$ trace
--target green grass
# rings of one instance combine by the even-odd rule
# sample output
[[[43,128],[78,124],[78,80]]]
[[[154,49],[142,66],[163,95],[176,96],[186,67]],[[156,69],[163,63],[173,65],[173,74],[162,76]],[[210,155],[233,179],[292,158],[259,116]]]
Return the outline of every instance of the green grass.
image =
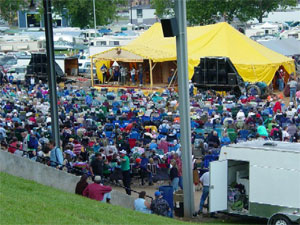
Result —
[[[64,192],[59,190],[35,183],[35,182],[22,179],[4,173],[0,173],[0,224],[87,224],[147,224],[151,224],[155,225],[160,224],[193,224],[176,220],[153,215],[144,214],[120,207],[102,203],[73,194]]]
[[[26,180],[0,172],[0,224],[53,224],[57,225],[64,224],[111,224],[118,225],[136,224],[138,225],[145,224],[149,225],[184,224],[188,225],[197,224],[213,224],[217,225],[242,224],[251,224],[246,220],[233,220],[229,219],[225,220],[209,220],[204,223],[196,218],[191,220],[194,223],[171,219],[154,215],[149,215],[137,212],[132,210],[95,201],[70,193],[64,192],[57,189],[45,186],[32,181]],[[254,225],[259,223],[250,223]]]

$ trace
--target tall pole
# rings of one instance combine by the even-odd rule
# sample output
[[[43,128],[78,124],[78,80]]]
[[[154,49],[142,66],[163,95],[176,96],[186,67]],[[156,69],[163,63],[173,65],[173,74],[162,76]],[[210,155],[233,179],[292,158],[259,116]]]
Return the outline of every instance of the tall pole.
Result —
[[[183,175],[182,173],[183,181],[184,205],[184,213],[185,217],[192,217],[194,210],[194,195],[192,167],[192,159],[191,136],[190,113],[189,83],[188,82],[187,46],[186,27],[186,0],[175,0],[175,15],[178,25],[179,33],[176,37],[177,55],[178,80],[179,92],[179,101],[180,123],[180,131],[181,137],[180,137],[182,149],[182,165]]]
[[[130,19],[131,23],[130,21],[131,25],[133,21],[132,16],[132,0],[130,0]]]
[[[47,66],[48,80],[50,95],[50,102],[51,116],[52,140],[56,142],[56,146],[60,147],[60,137],[59,126],[58,117],[57,96],[56,77],[55,64],[54,49],[53,38],[52,19],[51,4],[51,0],[43,0],[44,9],[45,31],[46,40],[47,60]]]
[[[95,0],[93,0],[93,7],[94,21],[94,28],[96,33],[96,31],[96,19],[95,6]],[[97,34],[95,33],[95,35]]]

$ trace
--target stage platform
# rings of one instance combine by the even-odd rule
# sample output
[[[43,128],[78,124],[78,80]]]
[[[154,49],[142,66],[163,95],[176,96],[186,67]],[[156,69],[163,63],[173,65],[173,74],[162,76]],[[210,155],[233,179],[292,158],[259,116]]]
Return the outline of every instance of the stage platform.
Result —
[[[118,92],[118,90],[123,89],[128,89],[126,90],[134,89],[135,91],[139,91],[139,90],[143,91],[145,95],[147,95],[154,92],[163,92],[169,86],[166,84],[155,84],[154,86],[146,85],[141,86],[135,85],[122,85],[110,83],[106,84],[95,84],[94,83],[93,88],[97,88],[95,89],[100,90],[103,88],[107,88],[108,90],[109,91]],[[173,86],[169,88],[174,88],[177,92],[177,86]]]

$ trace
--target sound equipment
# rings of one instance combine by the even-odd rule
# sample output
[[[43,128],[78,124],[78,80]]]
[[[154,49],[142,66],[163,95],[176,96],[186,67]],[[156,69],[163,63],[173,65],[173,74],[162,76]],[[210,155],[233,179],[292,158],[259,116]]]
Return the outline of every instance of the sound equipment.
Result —
[[[228,84],[231,85],[236,85],[237,83],[236,74],[234,73],[228,73]]]
[[[161,19],[161,21],[164,37],[171,37],[178,36],[179,32],[177,22],[175,18],[171,18],[169,19]]]

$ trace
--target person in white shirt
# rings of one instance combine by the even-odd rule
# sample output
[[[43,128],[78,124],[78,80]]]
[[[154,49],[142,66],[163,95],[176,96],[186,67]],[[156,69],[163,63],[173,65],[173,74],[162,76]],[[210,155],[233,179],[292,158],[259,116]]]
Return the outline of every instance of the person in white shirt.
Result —
[[[205,172],[200,178],[200,182],[203,187],[202,192],[198,214],[202,214],[203,212],[203,207],[206,200],[209,194],[209,184],[210,186],[209,179],[209,172]]]
[[[242,110],[238,110],[240,111],[238,112],[236,117],[238,121],[244,121],[245,119],[245,115],[243,111]]]
[[[287,131],[288,127],[284,127],[283,131],[282,132],[282,141],[289,141],[290,137],[289,133]]]

